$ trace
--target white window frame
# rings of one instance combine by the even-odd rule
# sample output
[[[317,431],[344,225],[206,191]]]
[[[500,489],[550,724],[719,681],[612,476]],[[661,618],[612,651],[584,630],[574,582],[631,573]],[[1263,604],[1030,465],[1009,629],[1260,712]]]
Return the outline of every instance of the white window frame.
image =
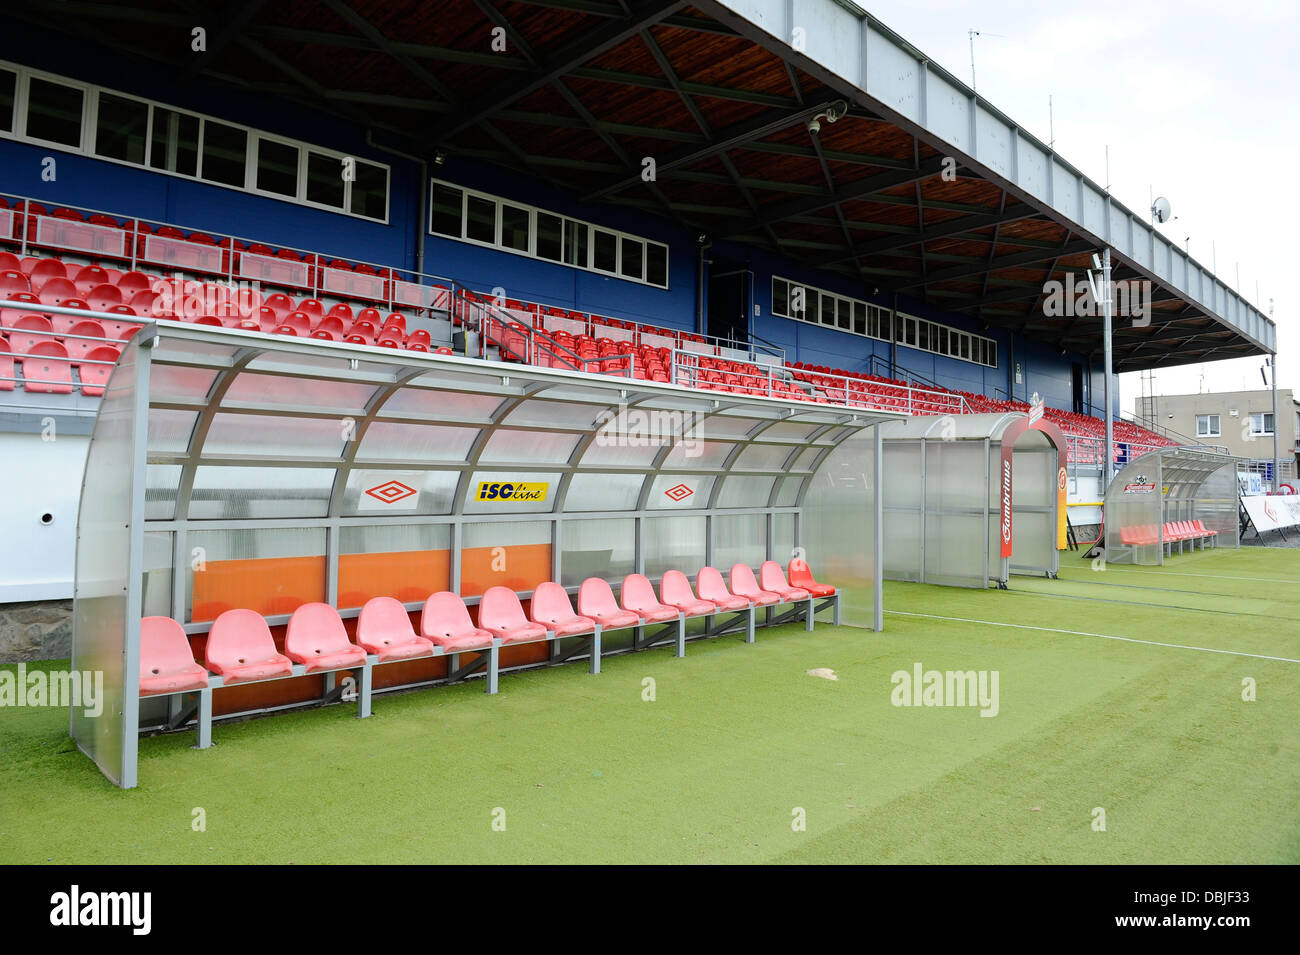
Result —
[[[1249,414],[1249,423],[1250,429],[1249,433],[1253,436],[1270,436],[1274,434],[1276,429],[1276,421],[1273,422],[1273,428],[1265,430],[1266,426],[1266,418],[1273,417],[1272,412],[1253,412]],[[1255,427],[1258,420],[1258,428]]]
[[[662,290],[671,288],[671,249],[665,243],[506,197],[467,187],[461,184],[431,177],[425,220],[426,233],[431,237],[462,242],[479,247],[530,258],[550,265],[583,270],[599,275]],[[433,191],[438,185],[461,192],[460,235],[449,235],[433,230]],[[468,203],[471,196],[494,203],[495,209],[495,240],[491,243],[467,236]],[[529,216],[528,249],[522,250],[504,246],[502,240],[504,224],[501,209],[506,205],[527,211]],[[558,261],[537,255],[537,220],[540,213],[560,219],[561,256]],[[641,244],[642,252],[642,278],[622,275],[622,249],[624,238]],[[600,268],[595,265],[596,231],[613,235],[615,256],[613,272]],[[586,227],[587,236],[585,263],[569,263],[569,223],[576,223]],[[665,285],[659,285],[648,280],[648,250],[652,245],[664,249],[665,271]]]
[[[1197,437],[1217,437],[1221,436],[1221,423],[1219,414],[1197,414],[1196,421]],[[1205,422],[1205,431],[1201,430],[1202,418]]]
[[[998,369],[998,348],[995,340],[934,321],[898,312],[889,333],[883,329],[891,313],[887,308],[774,274],[771,278],[772,285],[771,310],[775,317],[784,318],[883,342],[895,341],[899,346],[955,359],[991,369]],[[805,289],[805,309],[803,315],[795,315],[790,307],[793,291],[797,286]],[[822,301],[832,299],[835,322],[828,324],[821,321]],[[786,312],[778,311],[776,289],[778,281],[786,285]],[[854,314],[859,305],[866,310],[865,332],[856,331]],[[849,303],[850,325],[846,328],[840,326],[838,320],[840,305],[845,302]],[[980,342],[987,345],[991,363],[980,360]],[[920,328],[926,327],[927,348],[919,345]],[[939,340],[942,332],[946,350],[940,350]],[[964,344],[966,356],[960,354]]]
[[[14,101],[13,132],[0,131],[0,139],[28,143],[92,159],[211,186],[243,192],[274,200],[344,215],[366,222],[389,224],[391,220],[392,169],[389,164],[269,132],[221,117],[214,116],[111,88],[83,82],[0,59],[0,67],[17,75]],[[306,200],[306,158],[308,150],[339,161],[348,159],[384,170],[386,181],[383,219],[378,219],[351,211],[352,187],[354,180],[344,180],[344,204],[342,208]],[[30,81],[32,77],[82,90],[81,144],[77,148],[29,136],[26,131]],[[149,107],[146,135],[145,162],[140,164],[96,154],[99,97],[101,93],[144,103]],[[159,168],[148,164],[156,109],[164,109],[196,118],[199,122],[195,176]],[[208,120],[243,130],[248,138],[245,159],[244,185],[238,186],[202,179],[204,133]],[[297,147],[299,151],[299,175],[296,197],[289,197],[256,188],[256,141],[263,138]]]

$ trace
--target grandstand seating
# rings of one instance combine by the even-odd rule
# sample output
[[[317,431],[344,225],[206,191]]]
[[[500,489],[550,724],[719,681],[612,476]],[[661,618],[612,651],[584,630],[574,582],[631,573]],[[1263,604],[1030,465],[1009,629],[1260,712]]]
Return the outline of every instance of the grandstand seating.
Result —
[[[735,360],[698,334],[514,299],[495,300],[449,284],[422,287],[403,281],[396,270],[228,238],[217,241],[205,233],[61,207],[52,211],[30,202],[27,215],[14,215],[12,232],[0,240],[41,255],[0,251],[0,301],[24,302],[23,309],[0,309],[0,334],[9,340],[0,364],[3,391],[29,376],[29,364],[53,375],[54,384],[31,389],[67,393],[80,385],[86,395],[101,395],[106,374],[79,361],[103,343],[119,348],[140,326],[140,320],[180,318],[202,324],[353,344],[451,355],[446,345],[435,347],[427,329],[411,329],[408,313],[384,310],[408,303],[413,313],[446,314],[455,324],[475,324],[503,361],[532,363],[750,396],[898,411],[919,415],[1030,410],[1027,404],[933,386],[918,387],[896,379],[802,363],[770,366]],[[91,262],[75,243],[36,245],[36,231],[43,217],[119,230],[123,239],[119,258],[97,250]],[[1046,407],[1044,413],[1069,436],[1099,438],[1105,426],[1098,418]],[[1114,422],[1116,442],[1156,448],[1177,443],[1126,421]],[[98,320],[103,334],[71,316],[40,311],[41,304],[120,314],[121,321]],[[253,281],[285,289],[260,297],[246,289],[234,301],[221,280]],[[159,271],[170,266],[198,277],[184,285]],[[49,339],[64,346],[66,357],[50,347],[31,353],[32,346]],[[189,311],[196,300],[215,304],[200,315]],[[0,208],[20,208],[21,201],[0,199]],[[173,283],[168,296],[157,294],[163,282]],[[102,350],[93,361],[111,360]],[[177,301],[187,302],[178,316]]]

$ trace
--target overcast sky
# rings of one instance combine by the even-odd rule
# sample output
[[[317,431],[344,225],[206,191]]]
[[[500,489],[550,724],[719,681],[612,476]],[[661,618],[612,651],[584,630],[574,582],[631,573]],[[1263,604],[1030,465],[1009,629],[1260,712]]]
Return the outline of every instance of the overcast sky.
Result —
[[[1099,0],[1080,6],[1032,0],[862,0],[859,4],[967,84],[971,83],[970,29],[982,31],[973,41],[977,92],[1047,143],[1051,95],[1056,151],[1098,183],[1106,184],[1106,145],[1112,194],[1136,213],[1150,208],[1150,190],[1170,200],[1176,218],[1158,228],[1267,315],[1271,308],[1278,327],[1279,387],[1300,388],[1300,337],[1294,315],[1300,299],[1290,281],[1295,269],[1296,166],[1300,153],[1300,8],[1298,0],[1250,0],[1229,4],[1190,0]],[[1260,388],[1262,357],[1183,366],[1155,373],[1156,394]],[[1138,374],[1121,376],[1122,406],[1131,411],[1141,386]]]

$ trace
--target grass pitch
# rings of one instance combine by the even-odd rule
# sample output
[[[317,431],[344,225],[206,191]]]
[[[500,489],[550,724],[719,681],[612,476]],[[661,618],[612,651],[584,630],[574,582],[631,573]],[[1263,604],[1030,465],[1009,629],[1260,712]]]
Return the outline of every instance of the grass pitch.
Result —
[[[680,661],[666,649],[609,657],[595,678],[581,664],[502,675],[500,696],[486,697],[481,682],[376,697],[373,718],[359,722],[345,704],[214,726],[214,749],[194,751],[192,732],[141,739],[139,789],[119,791],[72,745],[62,709],[0,709],[0,861],[11,863],[647,862],[1298,863],[1300,855],[1300,552],[1261,549],[1187,554],[1156,570],[1110,566],[1101,572],[1066,552],[1061,581],[1014,578],[1007,593],[888,583],[884,633],[820,624],[812,635],[797,625],[760,631],[753,647],[734,637],[691,643]],[[926,670],[999,671],[999,715],[983,719],[976,708],[894,707],[890,674],[921,663]],[[836,682],[806,675],[817,666],[836,670]],[[1245,678],[1255,681],[1256,701],[1242,701]],[[644,700],[646,676],[655,680],[654,701]],[[201,808],[206,831],[191,825]]]

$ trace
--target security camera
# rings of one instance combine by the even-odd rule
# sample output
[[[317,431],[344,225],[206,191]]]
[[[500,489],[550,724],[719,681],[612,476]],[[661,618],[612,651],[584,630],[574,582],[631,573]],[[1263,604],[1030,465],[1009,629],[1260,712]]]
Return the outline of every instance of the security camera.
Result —
[[[813,117],[806,122],[806,129],[810,135],[817,135],[820,131],[821,127],[818,117]]]

